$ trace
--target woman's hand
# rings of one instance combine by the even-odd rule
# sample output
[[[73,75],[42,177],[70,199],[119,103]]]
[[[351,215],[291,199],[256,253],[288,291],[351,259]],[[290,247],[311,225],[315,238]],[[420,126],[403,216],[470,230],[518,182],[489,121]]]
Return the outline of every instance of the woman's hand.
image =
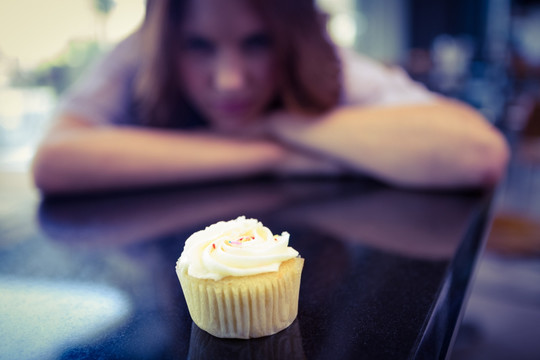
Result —
[[[284,141],[285,137],[279,135],[282,133],[287,133],[299,130],[293,128],[299,128],[304,122],[307,127],[310,122],[316,119],[283,111],[276,111],[240,127],[226,131],[216,130],[222,136],[243,141],[269,141],[281,148],[283,152],[280,161],[276,162],[270,172],[279,177],[333,176],[343,174],[344,168],[336,161],[327,157],[318,155],[306,148],[302,149],[294,146]]]
[[[273,173],[280,177],[306,177],[310,176],[321,177],[327,177],[338,176],[345,173],[345,169],[335,161],[329,160],[322,157],[301,152],[297,150],[289,149],[288,153],[281,162],[276,163]]]
[[[293,142],[288,142],[285,134],[295,134],[310,126],[314,122],[319,120],[319,118],[306,115],[297,114],[284,111],[277,111],[270,114],[258,121],[254,127],[248,130],[248,133],[274,140],[284,148],[285,154],[282,161],[278,162],[274,170],[274,175],[288,177],[322,176],[325,177],[343,175],[346,171],[345,167],[336,160],[305,147],[299,147]]]

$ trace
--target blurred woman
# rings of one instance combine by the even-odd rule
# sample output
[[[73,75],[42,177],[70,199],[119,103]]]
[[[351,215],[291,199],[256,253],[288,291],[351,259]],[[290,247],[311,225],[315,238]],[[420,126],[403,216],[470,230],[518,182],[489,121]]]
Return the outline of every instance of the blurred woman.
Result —
[[[148,4],[146,18],[140,29],[117,46],[67,96],[59,106],[54,124],[39,148],[33,166],[35,183],[46,194],[140,187],[234,178],[266,174],[279,176],[353,174],[368,175],[397,186],[430,187],[463,187],[492,185],[503,175],[509,151],[501,135],[480,115],[468,106],[439,97],[413,82],[400,70],[386,68],[368,59],[336,48],[327,37],[322,19],[311,0],[150,0]]]

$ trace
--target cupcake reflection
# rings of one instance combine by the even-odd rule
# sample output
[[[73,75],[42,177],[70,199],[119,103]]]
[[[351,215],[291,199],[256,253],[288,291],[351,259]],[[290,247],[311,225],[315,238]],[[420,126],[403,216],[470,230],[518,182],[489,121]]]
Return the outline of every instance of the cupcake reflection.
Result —
[[[192,322],[192,325],[188,358],[191,360],[237,359],[242,360],[255,359],[259,360],[274,359],[305,359],[302,343],[302,339],[297,318],[289,327],[274,335],[246,340],[234,339],[227,339],[215,337],[202,330]]]

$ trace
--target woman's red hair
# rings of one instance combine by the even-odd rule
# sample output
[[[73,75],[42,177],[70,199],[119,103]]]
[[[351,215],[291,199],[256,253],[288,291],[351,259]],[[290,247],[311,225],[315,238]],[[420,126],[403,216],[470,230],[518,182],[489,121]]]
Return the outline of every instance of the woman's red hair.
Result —
[[[245,0],[268,25],[277,60],[280,87],[277,102],[288,111],[310,114],[320,114],[336,106],[339,100],[341,87],[340,74],[340,65],[334,47],[328,37],[322,23],[322,17],[315,7],[312,0]],[[135,85],[135,95],[144,123],[159,126],[181,125],[182,119],[172,119],[173,112],[189,107],[178,83],[177,64],[177,48],[180,25],[189,5],[187,0],[148,0],[146,17],[140,33],[143,48],[141,66],[137,75]]]

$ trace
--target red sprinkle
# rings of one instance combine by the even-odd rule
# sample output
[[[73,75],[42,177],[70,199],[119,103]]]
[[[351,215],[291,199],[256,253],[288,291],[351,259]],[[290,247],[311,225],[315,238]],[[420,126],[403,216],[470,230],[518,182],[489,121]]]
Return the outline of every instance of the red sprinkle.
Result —
[[[214,250],[215,248],[216,250],[216,247],[214,243],[212,245]]]

